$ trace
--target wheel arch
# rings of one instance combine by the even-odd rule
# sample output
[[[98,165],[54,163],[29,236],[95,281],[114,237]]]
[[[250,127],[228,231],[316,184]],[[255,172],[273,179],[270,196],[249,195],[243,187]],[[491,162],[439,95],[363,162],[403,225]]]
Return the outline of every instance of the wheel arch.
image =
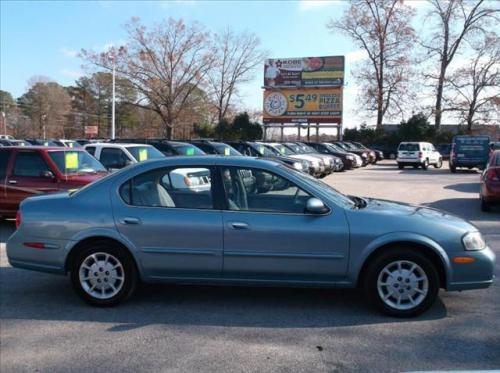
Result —
[[[361,265],[357,273],[356,286],[358,286],[363,283],[364,276],[366,275],[366,270],[370,262],[384,251],[399,248],[408,248],[422,253],[434,264],[439,275],[440,288],[447,288],[448,281],[451,277],[450,271],[450,267],[448,258],[441,247],[429,239],[423,240],[414,239],[398,239],[382,242],[376,245],[372,245],[370,249],[365,254]]]
[[[129,245],[121,239],[117,237],[100,233],[102,234],[89,235],[82,237],[77,241],[73,241],[73,245],[67,249],[69,250],[64,264],[64,272],[67,273],[70,271],[71,265],[73,261],[78,253],[80,249],[97,242],[108,242],[122,247],[125,251],[131,258],[140,277],[142,273],[140,263],[134,252]]]

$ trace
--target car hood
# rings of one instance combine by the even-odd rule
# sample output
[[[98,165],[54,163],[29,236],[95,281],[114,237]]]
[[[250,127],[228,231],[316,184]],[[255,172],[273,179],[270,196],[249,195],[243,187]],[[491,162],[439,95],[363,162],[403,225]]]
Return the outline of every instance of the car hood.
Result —
[[[401,226],[407,226],[407,228],[419,228],[423,230],[428,226],[435,228],[438,226],[447,226],[455,230],[468,231],[474,231],[478,229],[470,223],[463,219],[457,216],[438,209],[379,199],[366,198],[367,206],[363,208],[367,213],[371,213],[401,222]],[[416,224],[407,225],[409,219]]]

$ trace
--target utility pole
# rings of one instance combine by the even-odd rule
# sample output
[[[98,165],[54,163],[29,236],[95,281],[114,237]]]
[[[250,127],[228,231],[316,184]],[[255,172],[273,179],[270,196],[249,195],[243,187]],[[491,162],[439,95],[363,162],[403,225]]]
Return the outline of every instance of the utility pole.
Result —
[[[111,135],[111,139],[115,140],[115,69],[115,53],[113,49],[113,54],[112,58],[113,62],[112,69],[112,122]]]

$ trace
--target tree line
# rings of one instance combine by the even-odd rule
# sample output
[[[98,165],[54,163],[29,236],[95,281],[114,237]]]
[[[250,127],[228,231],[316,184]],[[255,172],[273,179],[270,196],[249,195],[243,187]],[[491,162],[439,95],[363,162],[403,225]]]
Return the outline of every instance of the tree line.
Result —
[[[423,33],[419,36],[411,23],[415,20],[416,12],[410,1],[392,0],[351,0],[347,9],[340,19],[332,19],[327,26],[332,33],[340,32],[348,36],[368,57],[358,65],[353,74],[361,87],[359,98],[360,110],[376,116],[376,128],[381,129],[385,117],[400,117],[413,112],[423,112],[427,118],[433,117],[436,130],[440,128],[444,113],[451,113],[461,123],[466,123],[469,131],[475,123],[498,123],[499,118],[500,92],[499,88],[500,40],[498,33],[500,6],[498,1],[473,0],[428,0],[422,26]],[[430,89],[432,102],[426,102],[428,98],[422,96],[419,92]]]

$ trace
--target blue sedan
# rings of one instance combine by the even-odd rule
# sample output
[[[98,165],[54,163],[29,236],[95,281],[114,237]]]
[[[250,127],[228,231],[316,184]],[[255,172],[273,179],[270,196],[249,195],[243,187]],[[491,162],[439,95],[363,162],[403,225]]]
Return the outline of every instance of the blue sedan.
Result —
[[[22,202],[17,219],[18,228],[7,242],[7,254],[11,266],[39,271],[70,275],[75,290],[85,301],[98,306],[115,305],[133,293],[139,280],[146,282],[206,283],[240,285],[307,286],[363,288],[368,299],[383,312],[390,315],[408,317],[422,313],[433,304],[441,287],[449,291],[485,288],[492,284],[495,255],[487,246],[476,227],[457,217],[438,210],[387,201],[343,195],[326,184],[276,161],[261,160],[245,157],[191,156],[146,161],[124,169],[76,191],[32,197]]]

